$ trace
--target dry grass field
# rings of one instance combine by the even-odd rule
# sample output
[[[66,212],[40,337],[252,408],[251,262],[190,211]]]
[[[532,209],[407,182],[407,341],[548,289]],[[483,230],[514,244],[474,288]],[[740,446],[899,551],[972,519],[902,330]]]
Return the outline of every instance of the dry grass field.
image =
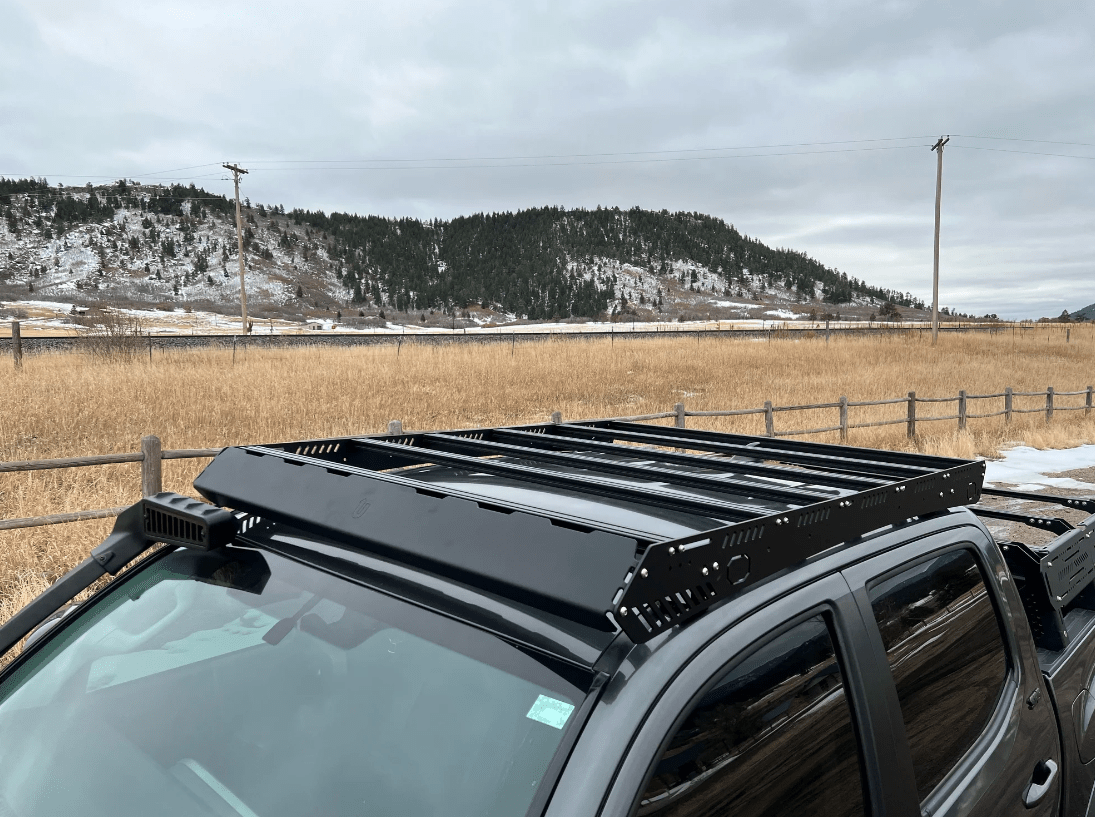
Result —
[[[165,449],[213,447],[384,431],[389,419],[401,419],[409,430],[546,421],[553,410],[573,419],[660,412],[683,400],[689,410],[710,410],[837,401],[842,394],[854,401],[899,397],[914,389],[922,397],[998,392],[1004,389],[1078,391],[1094,381],[1095,330],[1073,326],[1068,344],[1062,327],[1023,332],[942,337],[934,350],[925,336],[754,341],[697,336],[634,340],[559,340],[515,345],[366,347],[238,352],[234,364],[231,351],[170,352],[125,363],[75,354],[27,356],[22,372],[8,371],[0,385],[0,461],[138,451],[141,435],[159,434]],[[1082,412],[1059,412],[1049,427],[1041,413],[1020,415],[1009,428],[1001,419],[971,420],[967,432],[958,433],[955,422],[920,423],[916,442],[906,440],[904,424],[851,431],[850,443],[963,456],[992,455],[1005,443],[1021,440],[1045,448],[1095,441],[1095,423]],[[139,498],[139,464],[0,474],[0,519],[127,504]],[[110,519],[0,533],[0,622],[79,559],[110,530]],[[776,430],[836,425],[836,409],[776,414]],[[186,493],[205,461],[177,460],[164,462],[165,488]],[[762,416],[689,419],[689,426],[763,434]],[[905,416],[905,405],[850,409],[852,424]],[[955,414],[954,403],[918,407],[919,416]],[[971,414],[1001,410],[1003,400],[970,402]],[[1044,398],[1016,398],[1016,409],[1044,406]],[[1083,397],[1061,398],[1056,405],[1083,405]],[[834,433],[810,439],[836,442]]]

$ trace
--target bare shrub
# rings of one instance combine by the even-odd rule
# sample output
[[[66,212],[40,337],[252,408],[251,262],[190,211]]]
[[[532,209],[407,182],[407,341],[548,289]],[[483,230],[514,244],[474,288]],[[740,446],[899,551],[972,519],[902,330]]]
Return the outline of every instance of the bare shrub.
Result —
[[[142,354],[147,347],[147,339],[148,334],[139,318],[107,309],[108,310],[90,310],[84,315],[76,317],[75,321],[81,328],[79,347],[85,354],[97,359],[120,362],[128,362]]]

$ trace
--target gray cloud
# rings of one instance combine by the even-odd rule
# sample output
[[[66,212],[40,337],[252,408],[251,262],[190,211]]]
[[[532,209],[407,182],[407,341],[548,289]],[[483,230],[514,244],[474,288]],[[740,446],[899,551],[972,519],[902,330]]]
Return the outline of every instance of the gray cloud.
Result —
[[[548,204],[683,209],[714,213],[764,241],[801,250],[870,282],[929,296],[935,160],[921,137],[902,149],[612,165],[470,168],[432,161],[426,169],[344,170],[290,169],[261,160],[485,157],[670,150],[954,133],[1095,143],[1091,100],[1095,89],[1095,20],[1085,4],[850,2],[496,2],[336,3],[17,2],[0,5],[0,173],[44,175],[70,185],[86,175],[141,177],[149,172],[232,159],[253,163],[244,188],[252,200],[331,210],[437,217]],[[941,300],[961,310],[1020,317],[1054,314],[1095,301],[1095,161],[971,149],[987,148],[1095,155],[1095,148],[956,138],[945,155]],[[222,193],[230,189],[215,166],[175,173]]]

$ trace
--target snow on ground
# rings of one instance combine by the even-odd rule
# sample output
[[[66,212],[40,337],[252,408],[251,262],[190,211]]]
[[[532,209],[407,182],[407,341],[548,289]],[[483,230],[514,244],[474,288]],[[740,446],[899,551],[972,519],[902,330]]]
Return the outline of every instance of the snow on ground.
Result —
[[[710,300],[711,305],[721,308],[733,308],[742,310],[746,310],[755,308],[759,305],[723,300]]]
[[[782,309],[778,309],[774,310],[767,310],[764,314],[769,315],[781,320],[795,320],[799,318],[805,317],[805,315]]]
[[[474,313],[470,319],[478,325],[453,330],[443,326],[424,326],[419,323],[400,324],[389,321],[383,326],[364,326],[317,318],[305,321],[254,319],[255,334],[296,334],[306,330],[356,334],[549,334],[575,334],[598,332],[626,335],[631,332],[658,332],[662,333],[797,329],[825,330],[826,324],[821,321],[802,320],[802,316],[785,310],[770,310],[771,318],[741,318],[717,320],[675,321],[615,321],[517,323],[514,315]],[[235,334],[241,332],[239,315],[226,315],[208,311],[160,308],[142,309],[112,308],[114,312],[139,320],[144,331],[154,334]],[[23,334],[75,334],[78,328],[72,321],[72,304],[43,300],[4,303],[23,312],[20,322]],[[849,321],[832,321],[829,328],[864,328],[864,322]],[[901,327],[908,328],[926,325],[922,323],[905,322]],[[1,323],[0,334],[7,336],[7,323]],[[85,307],[79,307],[80,314],[87,312]]]
[[[19,308],[40,309],[66,313],[70,311],[73,306],[69,303],[34,300],[22,300],[15,302],[9,302],[14,306]]]
[[[998,483],[1016,486],[1014,490],[1033,491],[1049,488],[1095,490],[1095,484],[1064,477],[1051,477],[1047,475],[1095,466],[1095,445],[1085,445],[1074,448],[1051,450],[1040,450],[1025,446],[1019,446],[1005,451],[1002,460],[988,461],[985,484],[991,486]]]

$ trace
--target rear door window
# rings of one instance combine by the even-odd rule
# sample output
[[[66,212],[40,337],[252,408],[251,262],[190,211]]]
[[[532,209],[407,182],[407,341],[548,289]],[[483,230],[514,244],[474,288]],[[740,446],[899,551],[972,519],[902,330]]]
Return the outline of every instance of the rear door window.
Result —
[[[911,752],[919,797],[923,800],[964,755],[983,732],[997,706],[1008,674],[1008,662],[1000,623],[976,559],[969,550],[956,550],[905,570],[870,587],[869,597],[895,684]]]
[[[844,680],[827,619],[819,614],[776,636],[728,671],[695,705],[662,753],[636,813],[664,817],[697,817],[711,815],[754,817],[808,814],[817,817],[855,817],[866,814],[859,745],[846,695]]]

